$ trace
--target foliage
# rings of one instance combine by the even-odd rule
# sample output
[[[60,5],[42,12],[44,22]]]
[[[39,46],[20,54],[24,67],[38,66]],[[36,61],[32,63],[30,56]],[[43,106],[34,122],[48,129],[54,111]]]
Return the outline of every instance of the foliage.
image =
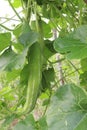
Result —
[[[87,37],[86,39],[87,33],[87,25],[83,25],[81,26],[71,33],[67,35],[69,36],[62,37],[64,38],[59,38],[55,40],[54,45],[55,50],[56,50],[60,53],[65,53],[67,58],[72,59],[82,59],[87,57],[87,53],[86,55],[87,51]],[[83,34],[81,33],[84,32]]]
[[[41,0],[9,0],[5,1],[8,2],[10,7],[12,8],[18,21],[19,21],[17,25],[15,23],[15,18],[13,22],[14,28],[12,25],[8,27],[5,24],[5,22],[9,22],[13,19],[5,17],[8,20],[0,24],[1,29],[0,30],[0,73],[0,111],[1,129],[4,130],[12,129],[15,130],[54,130],[58,129],[63,130],[86,130],[87,114],[87,92],[86,94],[87,87],[87,83],[86,79],[87,75],[87,26],[86,22],[87,18],[87,14],[86,7],[87,9],[86,1],[72,0]],[[21,13],[17,11],[18,7],[22,9]],[[41,111],[41,115],[34,112],[36,111]],[[10,28],[13,27],[13,29]]]

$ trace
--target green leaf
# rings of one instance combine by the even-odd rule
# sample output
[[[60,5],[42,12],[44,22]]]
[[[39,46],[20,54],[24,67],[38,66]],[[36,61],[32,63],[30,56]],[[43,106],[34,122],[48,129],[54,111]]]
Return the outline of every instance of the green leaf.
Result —
[[[22,33],[27,33],[32,31],[30,26],[29,25],[28,21],[25,21],[25,19],[22,25],[22,31],[21,29]]]
[[[8,83],[14,80],[19,76],[20,72],[20,70],[13,70],[11,71],[6,73],[6,79]]]
[[[41,21],[41,25],[43,30],[42,34],[43,32],[43,37],[46,38],[51,38],[52,37],[52,33],[51,29],[50,24],[43,21]],[[31,28],[35,31],[37,29],[36,25],[36,21],[32,21],[31,24]]]
[[[80,122],[75,129],[76,130],[86,130],[87,128],[87,113],[82,120]]]
[[[14,0],[13,3],[12,3],[15,8],[19,8],[21,5],[21,0]]]
[[[83,43],[79,40],[67,37],[63,38],[58,38],[54,43],[54,47],[57,52],[61,53],[65,53],[67,58],[70,59],[82,59],[87,57],[87,44],[85,43]]]
[[[20,25],[17,25],[13,31],[13,33],[16,37],[17,38],[18,38],[22,30],[22,24],[18,24]]]
[[[42,91],[44,91],[48,88],[52,87],[52,83],[56,82],[55,81],[55,73],[53,68],[48,68],[48,70],[44,70],[42,74]]]
[[[39,126],[38,130],[48,130],[47,122],[46,121],[46,117],[43,116],[38,122],[38,126]]]
[[[4,87],[4,88],[0,90],[0,97],[8,94],[12,91],[11,87]]]
[[[20,74],[20,81],[22,85],[27,85],[28,83],[29,71],[28,73],[29,69],[29,65],[27,63],[23,68]]]
[[[80,75],[79,80],[80,78],[80,83],[83,87],[84,85],[86,89],[87,85],[87,71],[86,71],[81,74]]]
[[[87,43],[87,25],[82,25],[76,29],[72,34],[72,35],[75,39],[79,39],[82,43]]]
[[[56,53],[56,52],[53,47],[53,41],[45,40],[44,42],[45,44],[43,54],[46,61],[52,56]]]
[[[81,67],[82,71],[87,71],[87,58],[83,59],[81,61]]]
[[[51,28],[49,25],[49,23],[44,23],[46,22],[42,21],[43,33],[45,38],[49,38],[52,37],[52,33]]]
[[[22,33],[19,37],[19,42],[25,46],[29,46],[29,47],[38,40],[38,33],[37,33],[33,31],[29,31],[31,32]]]
[[[37,130],[35,127],[35,121],[32,115],[30,115],[26,117],[25,120],[19,122],[13,129],[14,130]]]
[[[25,62],[26,57],[27,53],[27,49],[23,50],[24,51],[20,54],[17,54],[14,52],[13,51],[11,48],[8,48],[8,49],[4,51],[2,55],[0,57],[0,70],[6,70],[10,71],[14,69],[18,69],[22,68]]]
[[[6,117],[2,125],[2,127],[4,127],[10,124],[11,122],[12,124],[12,122],[16,117],[16,115],[15,114],[11,114],[11,115]]]
[[[44,100],[42,105],[45,106],[47,106],[49,104],[50,100],[49,98]]]
[[[12,45],[14,48],[14,49],[17,53],[21,53],[22,52],[24,48],[22,44],[18,43],[12,43]]]
[[[4,49],[10,45],[11,37],[11,33],[0,33],[0,51],[4,50]]]
[[[82,26],[78,28],[73,32],[62,38],[60,38],[60,37],[55,40],[54,45],[55,50],[60,53],[64,53],[65,54],[67,58],[72,59],[82,59],[87,57],[87,25],[83,26],[85,25]],[[85,33],[82,33],[83,32]]]
[[[86,116],[87,110],[87,94],[82,88],[78,87],[73,84],[70,84],[60,87],[52,97],[50,103],[50,104],[48,108],[46,113],[46,117],[48,128],[50,130],[57,130],[55,129],[64,130],[74,130],[79,123],[80,125],[81,120],[84,119],[85,114]],[[82,130],[84,130],[83,128]]]
[[[31,30],[31,29],[28,22],[24,21],[24,24],[23,22],[21,33],[19,37],[18,38],[19,41],[22,45],[30,47],[30,46],[38,40],[38,36],[39,36],[37,32]]]

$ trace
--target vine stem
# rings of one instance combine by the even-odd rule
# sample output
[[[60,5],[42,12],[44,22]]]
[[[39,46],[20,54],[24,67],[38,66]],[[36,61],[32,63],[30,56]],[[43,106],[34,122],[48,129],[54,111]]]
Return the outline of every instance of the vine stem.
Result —
[[[34,8],[35,6],[34,11],[36,18],[36,28],[39,35],[38,43],[39,42],[40,43],[42,51],[43,51],[44,47],[44,44],[43,35],[44,37],[43,30],[41,17],[38,12],[37,5],[36,1],[35,3],[34,1]]]
[[[19,20],[11,18],[1,17],[0,18],[1,19],[5,19],[7,23],[9,20],[19,21]],[[2,22],[2,24],[3,24],[3,23]]]
[[[80,72],[79,71],[73,63],[69,60],[68,61],[70,65],[71,63],[71,65],[76,71],[76,73],[77,71],[80,76]]]
[[[13,19],[16,15],[13,15],[12,17],[6,18],[5,19],[7,19],[7,20],[4,21],[4,22],[0,23],[3,24],[9,21],[9,20],[16,20],[16,19]],[[21,13],[23,10],[21,10],[19,13]],[[4,17],[0,17],[0,18],[4,18]],[[18,22],[19,20],[17,20]],[[8,20],[8,19],[10,19]]]
[[[61,80],[60,81],[60,85],[64,85],[64,80],[63,76],[62,65],[61,61],[60,56],[58,53],[56,57],[59,62],[57,63],[57,67],[59,71],[59,77]],[[53,36],[55,40],[57,37],[57,30],[55,29],[53,29]]]
[[[11,7],[17,16],[21,21],[22,22],[23,22],[22,18],[20,16],[17,12],[14,7],[10,1],[11,0],[8,0],[9,3]]]
[[[13,29],[11,29],[1,24],[0,25],[1,27],[9,31],[13,31]]]
[[[68,77],[76,72],[76,70],[75,70],[71,72],[70,73],[65,75],[64,77],[63,75],[64,80],[67,76]],[[61,80],[60,78],[53,86],[52,88],[54,88]],[[79,71],[81,68],[78,68]]]
[[[26,16],[25,17],[27,18],[25,18],[27,22],[29,22],[31,17],[31,7],[32,3],[31,5],[32,0],[28,0],[26,12]]]

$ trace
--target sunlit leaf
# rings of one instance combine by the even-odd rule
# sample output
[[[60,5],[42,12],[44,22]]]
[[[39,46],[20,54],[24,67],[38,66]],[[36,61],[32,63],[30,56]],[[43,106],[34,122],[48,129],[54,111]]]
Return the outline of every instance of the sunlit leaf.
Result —
[[[6,78],[8,83],[16,79],[19,75],[20,74],[20,70],[19,69],[17,70],[13,69],[15,70],[13,70],[9,72],[9,70],[6,74]]]
[[[1,51],[10,45],[11,37],[11,33],[0,33],[0,51]]]
[[[14,0],[14,2],[12,3],[15,8],[19,8],[21,5],[21,1],[19,0]]]
[[[52,37],[52,33],[51,28],[49,25],[49,23],[44,23],[46,22],[42,21],[42,24],[44,36],[45,38],[49,38]]]
[[[18,24],[20,25],[17,25],[13,31],[13,33],[16,37],[17,38],[18,38],[22,30],[22,24]]]

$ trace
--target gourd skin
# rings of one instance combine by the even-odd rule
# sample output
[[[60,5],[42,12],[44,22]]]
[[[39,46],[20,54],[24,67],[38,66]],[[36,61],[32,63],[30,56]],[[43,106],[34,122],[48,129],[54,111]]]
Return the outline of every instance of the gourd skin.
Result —
[[[28,83],[27,92],[26,101],[23,108],[22,113],[27,113],[32,111],[35,106],[37,98],[39,92],[39,88],[41,80],[42,75],[41,66],[42,66],[41,59],[41,53],[40,44],[37,42],[38,43],[34,43],[29,49],[28,59],[29,73]]]

